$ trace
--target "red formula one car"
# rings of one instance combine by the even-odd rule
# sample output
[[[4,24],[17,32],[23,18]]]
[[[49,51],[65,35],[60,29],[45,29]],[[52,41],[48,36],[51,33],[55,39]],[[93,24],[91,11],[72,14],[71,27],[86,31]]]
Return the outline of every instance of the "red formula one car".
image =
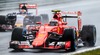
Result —
[[[15,28],[12,33],[11,40],[9,44],[10,48],[17,50],[28,49],[30,48],[35,49],[33,48],[38,49],[42,49],[40,48],[47,49],[63,49],[68,50],[75,51],[80,41],[81,41],[81,43],[85,46],[94,46],[96,41],[96,29],[94,25],[84,25],[82,28],[81,23],[81,18],[80,20],[81,13],[80,11],[76,12],[63,12],[59,10],[53,10],[51,11],[55,13],[54,14],[53,18],[50,22],[46,24],[42,24],[41,22],[36,22],[37,25],[35,26],[31,24],[33,23],[25,25],[25,27],[23,28]],[[78,26],[78,28],[77,28],[74,26],[68,26],[67,23],[66,19],[68,18],[77,18]],[[76,14],[72,16],[70,15],[66,15],[68,14]],[[63,16],[62,15],[62,14],[67,14]]]

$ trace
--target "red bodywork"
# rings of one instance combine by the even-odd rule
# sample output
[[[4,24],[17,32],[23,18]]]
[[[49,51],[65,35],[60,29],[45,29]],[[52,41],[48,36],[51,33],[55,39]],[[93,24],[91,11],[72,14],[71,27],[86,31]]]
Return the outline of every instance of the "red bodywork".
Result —
[[[48,47],[46,43],[47,41],[48,37],[49,39],[49,32],[54,32],[62,37],[63,33],[65,28],[72,28],[76,30],[77,37],[78,35],[79,37],[78,31],[81,30],[81,20],[79,16],[80,16],[80,12],[79,11],[74,13],[78,16],[61,16],[61,12],[56,13],[58,12],[56,12],[53,17],[53,20],[55,20],[59,23],[55,26],[50,26],[50,24],[46,24],[42,25],[39,27],[38,26],[38,31],[36,32],[36,36],[34,40],[33,38],[33,41],[30,47],[30,45],[21,45],[20,43],[19,48],[40,48],[53,49],[60,49],[63,47],[59,45],[48,45]],[[67,22],[65,22],[63,21],[63,17],[74,18],[79,18],[77,19],[78,21],[78,29],[74,26],[67,26]],[[71,46],[71,41],[65,41],[64,44],[64,49],[69,49]],[[37,23],[40,24],[42,23]],[[66,11],[65,13],[67,13]],[[63,13],[64,13],[64,12],[63,11]],[[33,27],[33,29],[34,29],[34,28]],[[59,42],[59,41],[58,40],[58,42]]]
[[[41,26],[38,33],[37,33],[36,37],[33,41],[32,45],[35,46],[42,46],[45,42],[49,35],[48,36],[48,32],[55,32],[59,34],[62,34],[63,33],[63,29],[64,29],[63,25],[59,25],[59,27],[57,26],[51,26],[47,25],[49,26],[45,25],[47,26]]]

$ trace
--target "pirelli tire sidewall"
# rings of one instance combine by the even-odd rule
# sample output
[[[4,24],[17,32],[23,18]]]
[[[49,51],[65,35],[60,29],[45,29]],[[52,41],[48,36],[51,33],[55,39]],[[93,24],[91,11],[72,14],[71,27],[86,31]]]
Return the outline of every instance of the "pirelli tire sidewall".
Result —
[[[82,39],[84,47],[85,46],[92,46],[90,47],[95,46],[96,40],[96,27],[93,25],[84,25],[80,34],[81,39]]]
[[[11,41],[26,41],[26,39],[22,34],[23,29],[21,28],[14,28],[12,32],[11,39]]]

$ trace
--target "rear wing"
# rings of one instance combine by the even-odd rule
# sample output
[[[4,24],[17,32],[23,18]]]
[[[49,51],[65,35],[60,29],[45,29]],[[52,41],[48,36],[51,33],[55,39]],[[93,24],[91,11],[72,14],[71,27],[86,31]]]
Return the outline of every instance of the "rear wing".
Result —
[[[81,30],[82,22],[80,16],[83,14],[79,11],[75,12],[60,12],[63,14],[67,14],[61,17],[66,19],[65,20],[67,19],[65,18],[79,18],[77,20],[78,26],[78,30]]]
[[[67,14],[63,16],[61,17],[63,18],[78,18],[83,14],[79,11],[75,12],[65,12],[61,11],[62,14]]]
[[[30,4],[24,3],[20,3],[19,6],[19,12],[21,8],[25,5],[27,9],[36,9],[36,16],[38,14],[37,5],[38,4]]]

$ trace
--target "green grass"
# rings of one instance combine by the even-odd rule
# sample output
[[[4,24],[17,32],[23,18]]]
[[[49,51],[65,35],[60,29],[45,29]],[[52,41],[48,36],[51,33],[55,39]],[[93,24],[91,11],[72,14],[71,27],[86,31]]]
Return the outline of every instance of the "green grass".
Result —
[[[96,49],[96,50],[89,51],[78,54],[74,54],[77,55],[100,55],[100,49]]]

